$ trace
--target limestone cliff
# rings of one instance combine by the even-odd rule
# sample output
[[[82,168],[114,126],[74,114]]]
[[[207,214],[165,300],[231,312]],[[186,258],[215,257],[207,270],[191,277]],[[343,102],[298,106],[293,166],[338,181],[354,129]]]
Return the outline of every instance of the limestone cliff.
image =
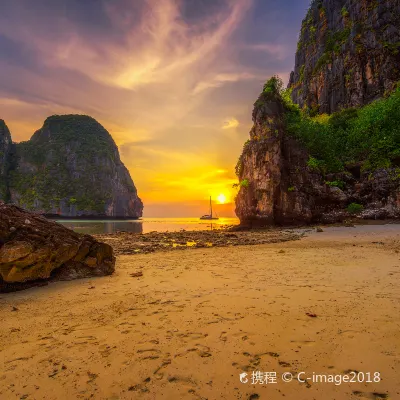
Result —
[[[289,85],[293,89],[292,98],[302,109],[305,105],[314,113],[331,113],[347,107],[363,105],[383,95],[394,88],[395,83],[400,80],[400,0],[314,0],[302,24],[294,70],[291,75]]]
[[[400,218],[400,89],[397,83],[400,79],[400,0],[313,0],[302,24],[296,56],[295,69],[290,78],[288,89],[284,91],[280,80],[274,77],[267,82],[254,106],[252,129],[236,168],[239,190],[236,199],[236,212],[243,225],[254,226],[274,224],[299,224],[315,222],[336,222],[355,215],[361,218]]]
[[[239,192],[236,198],[236,213],[243,225],[252,226],[261,226],[274,224],[285,225],[308,223],[320,218],[326,212],[332,210],[346,199],[340,190],[323,184],[320,174],[307,167],[308,153],[296,139],[287,134],[284,120],[287,109],[277,89],[266,86],[254,106],[253,117],[254,125],[250,132],[250,140],[246,142],[236,168],[239,179]]]
[[[7,182],[9,193],[9,201],[28,210],[43,214],[67,217],[84,216],[99,217],[137,218],[142,216],[143,205],[128,171],[120,159],[118,149],[111,136],[98,122],[89,116],[79,115],[51,116],[45,120],[42,128],[35,132],[30,140],[16,144],[12,167],[8,174]]]
[[[4,121],[0,119],[0,199],[8,199],[9,197],[8,182],[7,178],[10,166],[10,161],[12,150],[12,142],[10,133],[8,128]]]
[[[250,140],[246,142],[236,168],[239,181],[239,189],[236,199],[236,213],[242,225],[254,227],[272,225],[297,225],[306,223],[321,222],[329,223],[343,220],[355,214],[364,219],[400,218],[400,168],[396,157],[400,147],[397,123],[394,127],[394,132],[397,137],[393,162],[384,168],[361,169],[360,162],[349,164],[333,173],[318,166],[319,160],[312,157],[303,142],[288,130],[288,116],[299,111],[296,107],[284,101],[279,89],[276,85],[277,79],[273,77],[264,87],[263,91],[254,106],[253,117],[254,125],[250,132]],[[398,110],[400,89],[391,96],[397,100],[394,111]],[[381,124],[377,121],[378,126],[389,135],[388,124]],[[323,133],[318,130],[323,126],[316,123],[317,137]],[[381,147],[383,142],[379,139],[378,143]],[[336,125],[332,131],[336,134]],[[382,120],[387,120],[383,114]]]

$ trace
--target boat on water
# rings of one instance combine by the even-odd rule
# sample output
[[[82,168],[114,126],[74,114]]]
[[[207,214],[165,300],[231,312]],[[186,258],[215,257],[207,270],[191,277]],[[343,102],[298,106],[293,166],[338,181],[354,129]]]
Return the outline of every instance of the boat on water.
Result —
[[[215,216],[213,216],[212,206],[212,202],[211,197],[210,195],[210,214],[207,214],[200,217],[201,220],[218,220],[219,218]]]

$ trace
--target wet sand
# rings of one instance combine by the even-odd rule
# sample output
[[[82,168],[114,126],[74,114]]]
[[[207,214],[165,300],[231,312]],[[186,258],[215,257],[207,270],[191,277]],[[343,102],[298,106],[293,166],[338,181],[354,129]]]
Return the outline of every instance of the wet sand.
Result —
[[[0,399],[250,399],[400,399],[400,225],[388,225],[383,227],[329,228],[296,241],[248,246],[207,248],[117,256],[117,272],[111,277],[58,283],[0,296],[0,365]],[[337,386],[332,383],[300,383],[295,379],[301,371],[307,372],[302,377],[312,377],[313,372],[320,374],[349,374],[353,371],[379,372],[382,379],[379,383],[347,383]],[[251,371],[277,372],[277,383],[251,384]],[[289,371],[295,378],[290,384],[282,382],[281,375]],[[241,383],[238,375],[247,372],[249,383]]]

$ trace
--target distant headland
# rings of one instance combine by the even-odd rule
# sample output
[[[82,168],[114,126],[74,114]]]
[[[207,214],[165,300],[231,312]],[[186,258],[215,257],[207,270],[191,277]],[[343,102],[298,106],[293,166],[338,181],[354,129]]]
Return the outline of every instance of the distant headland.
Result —
[[[127,169],[121,161],[118,148],[108,131],[93,118],[85,115],[55,115],[46,119],[42,127],[27,142],[13,143],[9,129],[4,121],[0,119],[0,199],[19,206],[27,210],[48,216],[60,218],[101,218],[136,219],[142,216],[143,204],[137,194],[137,190]]]

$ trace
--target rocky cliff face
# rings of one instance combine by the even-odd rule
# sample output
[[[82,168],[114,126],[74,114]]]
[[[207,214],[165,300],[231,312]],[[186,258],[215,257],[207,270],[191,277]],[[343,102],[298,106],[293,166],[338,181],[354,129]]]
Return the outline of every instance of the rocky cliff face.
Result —
[[[279,79],[274,77],[268,81],[254,106],[253,117],[254,124],[236,168],[239,190],[236,199],[236,212],[243,225],[252,226],[301,224],[315,222],[336,222],[355,215],[365,219],[400,218],[400,144],[397,116],[399,89],[394,89],[400,78],[400,0],[314,0],[303,22],[296,55],[296,64],[289,81],[289,92],[284,93]],[[296,125],[295,135],[288,115],[306,123]],[[365,105],[383,96],[386,101]],[[281,96],[289,93],[294,104]],[[329,157],[329,167],[323,157]],[[332,160],[336,162],[334,172]]]
[[[10,166],[10,162],[12,150],[12,142],[10,133],[8,128],[4,121],[0,119],[0,199],[9,199],[8,181],[7,179]]]
[[[250,133],[250,140],[246,142],[236,168],[239,181],[239,190],[236,200],[236,213],[243,226],[256,227],[271,225],[296,225],[317,222],[331,223],[340,221],[353,216],[352,206],[361,208],[356,212],[360,218],[369,219],[400,218],[400,171],[398,166],[363,171],[356,165],[339,172],[324,174],[310,163],[310,155],[303,145],[286,130],[285,117],[289,111],[278,90],[269,91],[265,89],[255,104],[253,114],[254,125]]]
[[[346,197],[340,189],[327,186],[323,184],[320,174],[306,167],[309,155],[302,146],[293,138],[286,134],[284,122],[285,106],[279,93],[274,91],[269,92],[264,90],[255,104],[253,114],[254,125],[250,133],[250,139],[245,145],[237,166],[237,172],[239,179],[239,192],[236,198],[236,213],[243,225],[255,227],[274,224],[279,225],[285,225],[309,223],[320,218],[323,214],[328,212],[345,201]]]
[[[392,90],[396,82],[400,80],[400,0],[315,0],[312,4],[302,24],[295,64],[295,69],[290,78],[289,86],[293,88],[292,98],[302,109],[305,105],[314,113],[331,113],[343,108],[362,105],[383,96],[385,92]]]
[[[15,144],[14,164],[7,177],[10,198],[11,202],[28,210],[43,214],[70,217],[80,216],[103,217],[124,217],[137,218],[142,216],[143,205],[127,169],[120,160],[118,149],[109,133],[93,118],[81,115],[50,116],[44,123],[43,127],[36,132],[29,141]]]

